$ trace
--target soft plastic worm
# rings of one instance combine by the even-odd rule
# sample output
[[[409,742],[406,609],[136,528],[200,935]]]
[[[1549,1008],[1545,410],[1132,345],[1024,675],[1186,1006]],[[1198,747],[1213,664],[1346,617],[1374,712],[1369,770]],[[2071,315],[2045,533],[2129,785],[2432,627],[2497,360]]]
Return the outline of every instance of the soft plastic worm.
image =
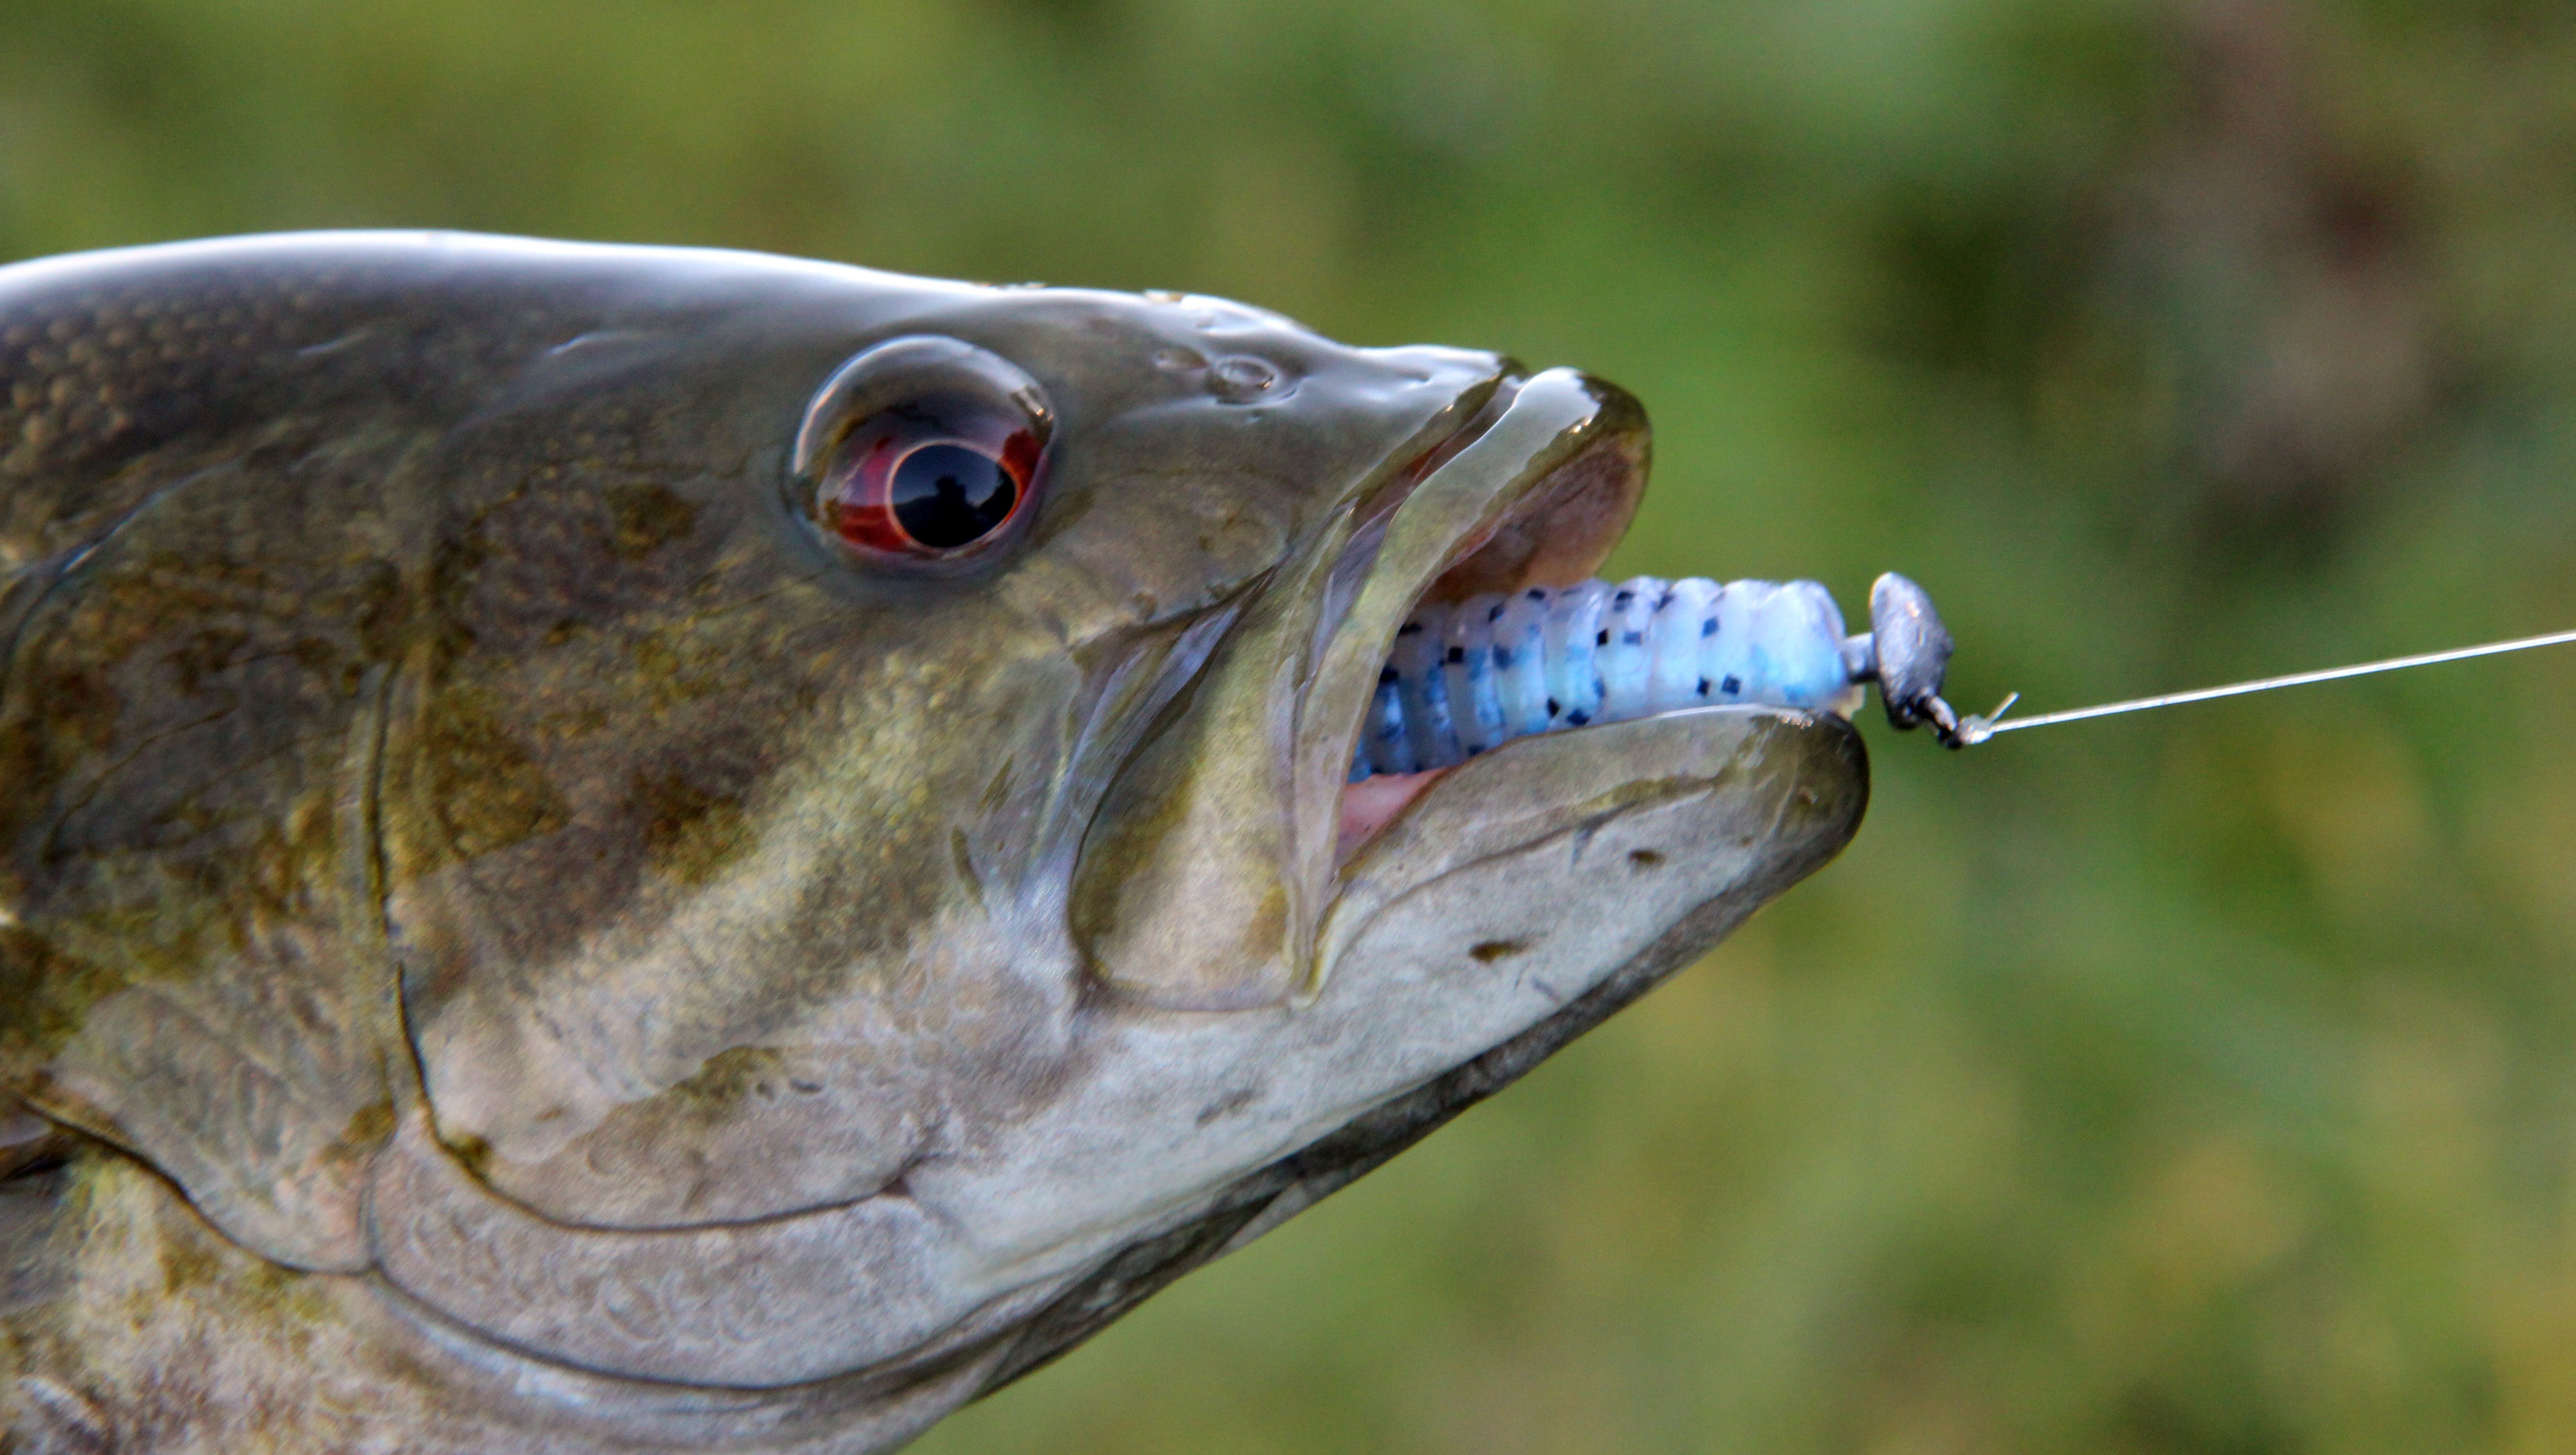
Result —
[[[1350,780],[1450,766],[1514,738],[1694,707],[1752,703],[1851,712],[1871,671],[1847,644],[1841,612],[1818,583],[1640,578],[1614,584],[1595,580],[1560,590],[1537,589],[1424,605],[1403,625],[1381,676],[1355,755]]]

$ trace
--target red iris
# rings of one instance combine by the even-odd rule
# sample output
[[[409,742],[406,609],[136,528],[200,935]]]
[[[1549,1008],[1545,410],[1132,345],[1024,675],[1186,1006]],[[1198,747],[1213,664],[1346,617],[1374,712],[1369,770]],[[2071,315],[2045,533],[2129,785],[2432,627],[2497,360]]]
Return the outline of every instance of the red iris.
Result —
[[[927,401],[882,412],[845,436],[822,483],[818,505],[822,524],[846,543],[865,551],[916,559],[948,559],[997,537],[1033,499],[1043,448],[1038,435],[1021,420],[1000,418],[998,411],[963,401]]]
[[[797,432],[787,483],[789,504],[857,563],[902,574],[936,577],[970,571],[1006,558],[1008,543],[1026,533],[1044,486],[1055,415],[1038,383],[1011,361],[960,339],[913,334],[881,342],[848,359],[817,391]]]

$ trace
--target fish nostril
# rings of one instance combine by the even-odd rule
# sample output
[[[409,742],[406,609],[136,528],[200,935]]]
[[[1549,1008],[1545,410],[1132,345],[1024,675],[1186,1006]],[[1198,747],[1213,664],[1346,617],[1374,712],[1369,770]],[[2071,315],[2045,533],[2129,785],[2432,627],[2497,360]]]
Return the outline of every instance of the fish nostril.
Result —
[[[1208,368],[1211,392],[1227,402],[1243,402],[1270,394],[1280,383],[1280,372],[1266,360],[1247,355],[1232,355],[1217,360]]]

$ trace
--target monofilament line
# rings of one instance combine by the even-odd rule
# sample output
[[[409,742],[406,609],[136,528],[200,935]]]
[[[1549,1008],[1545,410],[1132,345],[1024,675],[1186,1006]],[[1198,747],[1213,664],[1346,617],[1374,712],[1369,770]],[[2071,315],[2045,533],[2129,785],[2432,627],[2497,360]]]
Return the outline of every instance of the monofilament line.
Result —
[[[1986,717],[1970,716],[1962,722],[1959,736],[1963,745],[1978,743],[1999,733],[2264,691],[2504,653],[2576,641],[2576,629],[2537,636],[2260,679],[2001,721],[2015,699],[2011,698]]]

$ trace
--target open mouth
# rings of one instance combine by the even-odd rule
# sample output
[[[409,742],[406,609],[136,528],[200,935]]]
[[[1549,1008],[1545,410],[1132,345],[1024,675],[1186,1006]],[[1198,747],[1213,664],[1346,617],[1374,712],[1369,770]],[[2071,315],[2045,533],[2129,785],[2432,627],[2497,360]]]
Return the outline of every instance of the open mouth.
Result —
[[[1839,607],[1818,583],[1639,578],[1617,583],[1588,579],[1625,532],[1643,492],[1648,440],[1642,408],[1617,387],[1559,369],[1506,389],[1410,475],[1416,485],[1394,509],[1384,543],[1361,538],[1371,588],[1392,577],[1371,614],[1364,595],[1344,634],[1384,631],[1386,601],[1414,586],[1390,637],[1361,636],[1377,645],[1367,707],[1352,742],[1336,827],[1336,863],[1345,864],[1456,765],[1517,740],[1714,708],[1761,706],[1851,715],[1880,668],[1872,636],[1848,637]],[[1937,619],[1912,583],[1889,576],[1873,591],[1873,617],[1892,605],[1937,633]],[[1396,544],[1417,508],[1448,535]],[[1916,707],[1936,703],[1938,664],[1927,664],[1934,677]]]
[[[1479,411],[1407,469],[1350,548],[1339,576],[1368,575],[1370,587],[1414,585],[1427,564],[1412,541],[1390,540],[1398,523],[1446,526],[1446,532],[1417,530],[1436,551],[1427,582],[1406,593],[1398,619],[1386,621],[1385,596],[1343,619],[1336,647],[1374,644],[1375,651],[1335,653],[1362,659],[1340,664],[1333,702],[1312,705],[1338,715],[1352,694],[1351,670],[1364,674],[1365,708],[1350,732],[1327,735],[1349,749],[1340,800],[1336,858],[1343,861],[1393,821],[1455,763],[1412,751],[1390,764],[1370,752],[1370,738],[1388,733],[1387,705],[1403,702],[1407,664],[1399,666],[1397,650],[1426,635],[1424,616],[1450,614],[1472,600],[1572,587],[1588,579],[1624,535],[1643,496],[1650,438],[1643,406],[1618,387],[1560,368],[1529,379],[1506,378]],[[1434,735],[1418,707],[1412,720],[1391,725],[1407,741]],[[1434,675],[1415,672],[1416,693]]]
[[[1460,762],[1523,738],[1702,708],[1754,704],[1850,712],[1859,697],[1838,608],[1814,583],[1590,580],[1630,525],[1644,489],[1650,443],[1643,407],[1618,387],[1566,369],[1504,383],[1476,416],[1402,477],[1403,493],[1346,553],[1367,578],[1334,637],[1317,708],[1340,716],[1357,694],[1367,701],[1352,729],[1326,738],[1343,746],[1335,861],[1348,861]]]

